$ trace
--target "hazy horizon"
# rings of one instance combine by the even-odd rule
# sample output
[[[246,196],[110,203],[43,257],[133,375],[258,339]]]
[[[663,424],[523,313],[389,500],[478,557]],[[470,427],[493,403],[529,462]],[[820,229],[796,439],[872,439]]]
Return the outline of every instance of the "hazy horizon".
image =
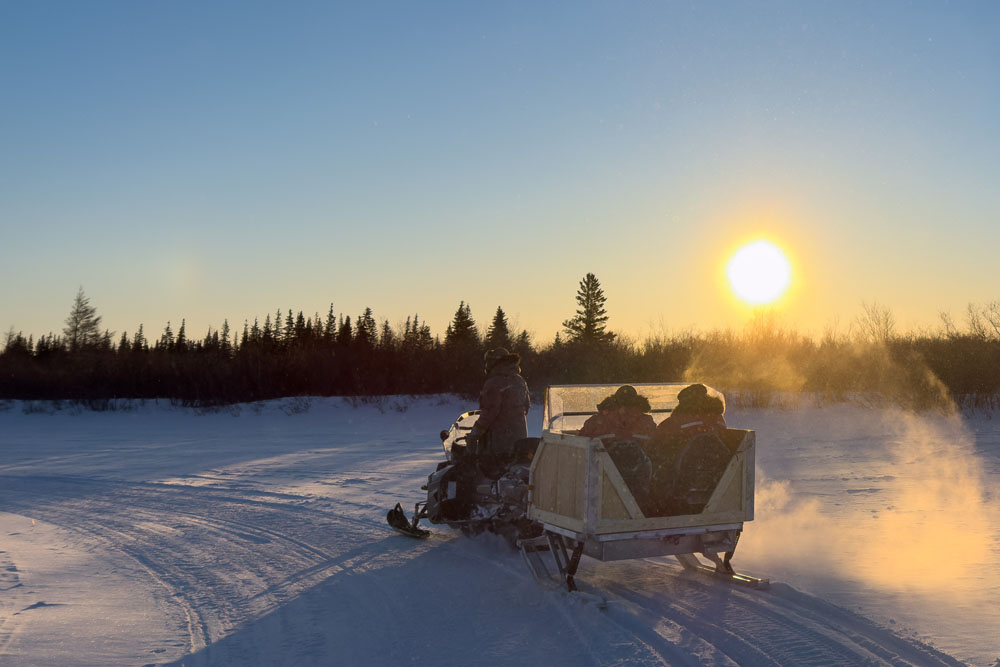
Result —
[[[744,333],[762,325],[775,332],[786,332],[817,340],[829,337],[836,339],[866,338],[869,334],[867,307],[874,313],[886,314],[891,317],[890,332],[897,336],[941,336],[950,334],[940,314],[928,326],[908,327],[901,325],[897,314],[890,305],[875,301],[865,301],[850,318],[831,318],[825,327],[814,329],[800,327],[777,308],[763,305],[750,309],[744,321],[715,327],[668,327],[663,324],[650,324],[637,331],[627,331],[615,328],[613,316],[606,329],[618,337],[639,344],[658,340],[729,332]],[[186,317],[150,324],[141,322],[124,329],[112,329],[99,306],[95,315],[101,317],[101,332],[110,332],[115,345],[124,332],[131,341],[142,324],[145,339],[152,345],[158,340],[168,325],[175,336],[183,323],[188,340],[195,342],[202,340],[206,334],[219,333],[225,321],[212,322],[195,329]],[[325,326],[329,307],[325,310],[311,311],[286,307],[228,322],[231,340],[242,335],[244,325],[263,327],[268,317],[273,325],[280,311],[279,325],[283,330],[290,310],[294,319],[301,313],[306,320],[316,321],[316,315]],[[429,325],[431,335],[442,341],[455,313],[438,329],[425,320],[420,310],[395,318],[371,309],[379,329],[386,320],[396,334],[403,333],[406,323],[418,315],[420,326]],[[537,332],[523,326],[504,309],[511,335],[515,337],[526,330],[532,345],[543,349],[552,344],[557,333],[564,342],[569,334],[562,326],[549,337],[538,337]],[[44,332],[22,331],[12,325],[0,330],[0,343],[9,333],[35,339],[52,334],[62,337],[66,317],[59,325]],[[472,312],[478,332],[484,338],[497,311],[495,306],[487,313]],[[959,333],[972,333],[967,311],[954,314],[951,323]],[[348,316],[353,327],[364,312],[345,313],[334,310],[339,325]],[[980,319],[999,300],[988,303],[971,303]],[[578,306],[575,302],[567,309],[565,320],[575,316]],[[90,306],[98,307],[88,294],[84,292]],[[992,323],[981,320],[989,332]],[[613,312],[613,302],[607,304]]]

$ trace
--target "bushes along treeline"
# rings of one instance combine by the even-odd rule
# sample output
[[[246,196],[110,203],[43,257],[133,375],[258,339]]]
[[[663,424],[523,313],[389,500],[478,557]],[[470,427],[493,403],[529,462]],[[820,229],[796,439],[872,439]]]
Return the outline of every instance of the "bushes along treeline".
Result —
[[[527,332],[510,332],[505,314],[499,306],[484,336],[476,325],[469,306],[462,302],[441,341],[417,315],[396,330],[384,320],[379,326],[369,308],[357,318],[335,317],[332,305],[326,317],[277,313],[233,333],[227,323],[198,340],[189,338],[184,321],[175,333],[169,323],[157,339],[148,341],[141,326],[133,336],[99,333],[99,319],[80,291],[62,337],[50,334],[35,341],[10,330],[0,353],[0,399],[62,399],[91,401],[114,398],[169,398],[196,405],[223,404],[298,395],[349,396],[450,393],[474,396],[482,383],[482,353],[496,346],[519,352],[526,380],[536,392],[550,384],[702,381],[750,405],[767,405],[777,393],[808,392],[831,402],[857,396],[920,408],[946,405],[950,400],[991,406],[1000,392],[1000,332],[979,324],[962,333],[951,325],[938,335],[896,335],[887,310],[869,306],[850,333],[840,336],[829,334],[817,340],[780,327],[767,313],[758,314],[742,331],[691,333],[636,342],[604,330],[606,318],[599,284],[588,273],[577,296],[578,316],[564,323],[566,337],[541,348],[533,344]],[[595,287],[600,307],[592,305]]]

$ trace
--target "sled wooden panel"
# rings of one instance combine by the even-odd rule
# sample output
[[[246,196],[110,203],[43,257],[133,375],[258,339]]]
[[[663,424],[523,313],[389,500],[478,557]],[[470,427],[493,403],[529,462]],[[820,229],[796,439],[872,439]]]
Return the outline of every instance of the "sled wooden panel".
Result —
[[[564,517],[582,522],[585,508],[587,438],[557,435],[542,440],[534,457],[531,468],[532,481],[531,490],[531,503],[534,508],[553,516]]]
[[[603,518],[618,519],[627,519],[632,518],[627,509],[623,500],[612,482],[611,482],[605,474],[603,481],[601,492],[601,506],[600,515]]]
[[[747,461],[747,448],[738,449],[724,472],[717,486],[705,507],[703,514],[708,514],[733,511],[738,512],[742,511],[747,515],[745,520],[753,520],[753,470],[748,470]],[[755,434],[751,433],[746,437],[752,440]],[[749,483],[749,495],[746,487]]]
[[[600,511],[597,517],[598,524],[608,519],[617,520],[631,520],[644,518],[642,512],[617,468],[602,445],[596,450],[599,473],[602,479],[600,501]]]
[[[545,432],[532,466],[532,491],[528,513],[531,518],[563,529],[594,536],[615,533],[695,528],[725,524],[740,524],[753,519],[755,436],[753,431],[729,429],[724,440],[734,444],[734,455],[701,514],[660,517],[645,517],[600,440],[553,432]]]

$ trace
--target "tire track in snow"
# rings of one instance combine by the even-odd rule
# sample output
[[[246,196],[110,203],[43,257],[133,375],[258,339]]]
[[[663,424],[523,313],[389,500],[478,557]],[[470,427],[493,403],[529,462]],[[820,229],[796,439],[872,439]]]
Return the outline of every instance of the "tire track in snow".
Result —
[[[89,541],[103,544],[110,551],[119,553],[138,565],[162,592],[164,602],[179,609],[185,620],[186,640],[189,650],[198,651],[207,644],[210,636],[208,624],[196,606],[188,597],[183,588],[174,583],[178,579],[176,569],[163,566],[149,559],[143,551],[127,544],[135,538],[133,534],[116,529],[105,523],[95,524],[88,528],[90,509],[80,510],[76,508],[63,513],[33,512],[34,516],[68,531],[86,537]]]
[[[688,650],[682,650],[656,630],[656,624],[647,627],[625,622],[630,613],[618,614],[611,609],[600,611],[590,603],[563,589],[561,584],[554,590],[538,585],[520,558],[509,564],[499,556],[491,557],[476,553],[468,539],[460,539],[456,551],[464,557],[500,570],[507,576],[521,583],[539,587],[539,592],[578,638],[581,646],[585,647],[594,665],[602,665],[626,660],[631,664],[648,664],[680,666],[704,664],[703,660],[691,658],[692,653],[713,654],[718,652],[697,636],[684,636]],[[586,623],[581,613],[600,612],[600,623]],[[626,655],[609,656],[608,646],[627,646]],[[732,665],[724,658],[714,664]],[[642,647],[642,651],[636,651],[636,644]],[[578,580],[581,586],[588,586]]]
[[[577,580],[590,588],[589,577],[609,602],[603,614],[604,626],[614,626],[617,632],[589,624],[579,610],[590,607],[586,602],[566,603],[572,600],[572,593],[547,591],[551,603],[589,651],[594,664],[610,664],[620,659],[603,648],[616,644],[616,633],[626,636],[643,649],[639,655],[631,654],[630,661],[640,664],[700,665],[799,665],[804,664],[830,666],[879,665],[933,667],[960,667],[960,662],[923,645],[892,633],[861,617],[777,583],[769,591],[745,590],[731,584],[686,572],[678,566],[652,560],[603,564],[585,557]],[[495,568],[516,579],[530,580],[532,576],[502,559],[476,553],[472,548],[458,549],[462,555]]]
[[[267,611],[305,587],[326,577],[328,569],[346,570],[354,554],[351,549],[337,553],[269,526],[289,524],[326,532],[336,525],[339,546],[352,541],[367,546],[372,541],[345,524],[373,529],[376,523],[323,512],[304,512],[301,505],[261,501],[232,494],[198,493],[203,487],[140,484],[112,481],[51,478],[44,480],[12,477],[4,486],[5,506],[67,529],[128,557],[161,589],[164,602],[177,608],[185,620],[188,649],[193,653],[212,643],[233,627]],[[242,513],[252,518],[245,520],[224,518]],[[243,576],[252,578],[250,583],[240,581]],[[303,514],[312,515],[303,523]]]
[[[644,594],[616,584],[611,589],[617,598],[625,601],[647,619],[665,618],[694,635],[702,638],[737,664],[774,665],[798,664],[851,666],[868,662],[860,656],[838,645],[828,646],[824,637],[801,626],[793,629],[790,625],[743,613],[744,619],[736,621],[740,613],[728,608],[720,615],[725,619],[717,622],[710,619],[706,611],[716,605],[717,600],[706,599],[703,604],[690,600],[687,593],[681,598],[667,598],[664,604],[657,604],[656,600]]]
[[[21,596],[17,594],[22,586],[16,565],[6,552],[0,551],[0,655],[3,655],[13,639],[16,629],[13,618],[18,606]]]
[[[662,616],[707,639],[737,663],[785,665],[809,664],[824,665],[884,665],[957,666],[961,663],[936,651],[880,628],[868,620],[779,584],[766,591],[746,590],[728,583],[685,572],[666,563],[648,560],[617,565],[617,570],[633,570],[642,581],[642,570],[651,565],[657,570],[670,570],[676,580],[665,586],[659,577],[646,577],[647,587],[640,591],[618,583],[609,584],[614,593],[650,617]]]
[[[212,644],[238,626],[275,608],[312,584],[337,575],[340,591],[368,618],[400,618],[403,609],[391,586],[363,571],[409,556],[383,547],[373,538],[393,535],[371,503],[319,499],[256,489],[63,477],[24,477],[0,476],[0,499],[5,505],[84,535],[135,561],[186,619],[188,649],[213,662]],[[836,607],[778,585],[766,593],[746,591],[654,561],[601,563],[585,558],[578,578],[600,588],[610,602],[604,613],[573,600],[571,594],[540,593],[581,645],[581,658],[595,665],[619,663],[690,665],[710,664],[949,665],[961,664]],[[418,552],[440,551],[441,556],[455,555],[501,571],[506,580],[530,587],[536,585],[520,560],[487,553],[473,540],[425,541]]]

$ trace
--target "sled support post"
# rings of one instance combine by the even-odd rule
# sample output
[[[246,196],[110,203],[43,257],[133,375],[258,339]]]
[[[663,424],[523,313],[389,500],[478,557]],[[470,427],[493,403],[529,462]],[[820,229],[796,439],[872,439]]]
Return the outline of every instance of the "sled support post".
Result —
[[[567,540],[560,534],[547,531],[544,535],[519,541],[521,554],[536,580],[548,579],[555,573],[550,573],[543,560],[540,556],[540,552],[547,551],[551,554],[555,570],[570,592],[577,591],[574,577],[577,571],[583,551],[584,543],[579,541],[571,540],[572,548],[567,547]]]
[[[564,537],[555,533],[547,532],[546,535],[550,550],[557,568],[565,582],[569,591],[577,590],[574,578],[583,550],[583,542],[575,542],[571,552],[568,551]]]
[[[716,571],[722,573],[733,574],[734,570],[729,562],[731,556],[724,560],[719,557],[717,553],[706,551],[703,553],[708,559],[714,563]],[[727,552],[727,554],[731,554],[733,552]]]

